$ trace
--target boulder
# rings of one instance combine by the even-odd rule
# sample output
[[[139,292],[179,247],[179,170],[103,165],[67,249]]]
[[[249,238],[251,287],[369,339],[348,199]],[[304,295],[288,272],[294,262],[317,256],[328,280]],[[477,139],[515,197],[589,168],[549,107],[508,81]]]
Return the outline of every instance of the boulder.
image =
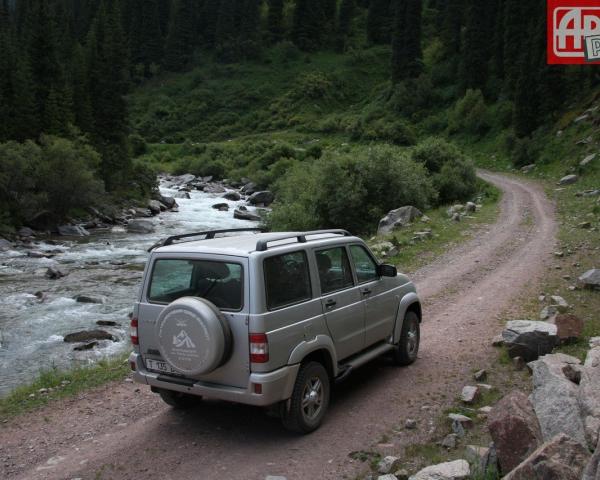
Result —
[[[260,191],[252,194],[247,200],[250,205],[259,205],[268,206],[272,204],[275,198],[273,193],[269,191]]]
[[[62,236],[74,236],[81,237],[90,235],[89,232],[80,226],[76,225],[63,225],[57,227],[58,234]]]
[[[495,449],[492,443],[492,447],[485,447],[473,445],[467,445],[465,449],[465,457],[472,465],[476,466],[476,471],[482,473],[486,472],[491,467],[496,467],[497,461]]]
[[[462,388],[461,398],[462,402],[468,404],[472,404],[478,399],[479,395],[479,391],[478,387],[474,386],[466,386]]]
[[[580,338],[583,332],[584,324],[583,320],[572,314],[564,314],[560,313],[554,318],[553,322],[557,327],[558,336],[561,342],[568,342]]]
[[[251,212],[246,209],[239,208],[234,210],[234,218],[241,220],[254,221],[260,221],[261,217],[255,213]]]
[[[460,214],[458,213],[454,213],[451,218],[451,220],[457,222],[461,222],[462,218]]]
[[[155,229],[153,222],[149,220],[141,219],[133,219],[127,224],[127,228],[128,232],[133,233],[154,233]]]
[[[413,206],[404,206],[391,211],[384,217],[380,220],[377,233],[379,235],[385,235],[391,233],[396,229],[404,227],[408,225],[413,221],[423,216],[422,212]]]
[[[580,480],[590,457],[589,451],[578,442],[561,432],[542,445],[506,476],[502,480]]]
[[[473,425],[472,419],[464,415],[452,413],[448,415],[449,420],[450,418],[453,433],[457,434],[459,437],[463,437],[465,434],[467,429],[471,428]]]
[[[220,203],[216,204],[213,204],[211,208],[221,211],[228,211],[229,209],[229,205],[226,203]]]
[[[153,215],[157,215],[160,214],[161,210],[161,205],[159,201],[155,200],[150,200],[148,203],[148,209]]]
[[[387,456],[378,462],[377,467],[377,472],[383,474],[387,474],[396,470],[400,467],[401,462],[399,458],[394,456]]]
[[[116,341],[115,337],[109,333],[105,331],[101,330],[90,330],[88,331],[82,331],[69,334],[64,336],[64,342],[70,343],[83,342],[95,341],[100,340],[107,340]]]
[[[469,478],[471,474],[469,463],[466,460],[461,459],[450,462],[447,462],[427,467],[421,470],[416,474],[409,477],[409,480],[465,480]]]
[[[372,250],[378,255],[384,257],[392,257],[398,255],[399,251],[391,242],[380,242],[371,246]]]
[[[106,298],[100,296],[98,297],[82,295],[79,295],[75,297],[76,302],[80,303],[97,304],[102,304],[106,303]]]
[[[578,180],[578,176],[574,174],[569,175],[565,176],[559,180],[558,185],[562,186],[564,185],[568,185],[576,183]]]
[[[465,211],[471,213],[476,212],[477,208],[476,204],[472,202],[467,202],[465,206]]]
[[[221,185],[217,184],[208,184],[203,189],[205,193],[216,194],[225,193],[226,191],[225,187]]]
[[[92,349],[98,345],[98,342],[96,341],[92,341],[94,342],[85,343],[81,345],[79,345],[73,348],[74,351],[84,351]]]
[[[162,204],[169,209],[171,209],[177,207],[177,203],[175,199],[175,198],[168,196],[163,196],[161,195],[158,199],[161,204]]]
[[[13,244],[9,241],[3,238],[0,238],[0,251],[4,251],[9,250],[12,248],[13,248]]]
[[[34,237],[35,235],[34,231],[31,228],[27,227],[22,227],[17,231],[17,235],[21,237]]]
[[[525,320],[508,321],[506,328],[502,333],[505,344],[508,348],[508,352],[511,358],[519,356],[526,361],[531,361],[536,359],[540,356],[551,352],[558,342],[557,329],[556,325],[548,322]]]
[[[182,191],[180,192],[176,192],[173,196],[174,198],[179,199],[191,199],[190,193],[186,191]]]
[[[552,307],[553,306],[555,306],[559,313],[565,313],[567,312],[569,308],[569,304],[563,297],[556,295],[550,297]]]
[[[580,406],[579,387],[567,378],[562,369],[568,365],[580,365],[580,361],[573,357],[558,353],[544,356],[533,362],[529,363],[533,377],[533,392],[531,396],[531,400],[540,425],[544,441],[549,441],[561,432],[584,445],[587,444]]]
[[[104,326],[113,327],[119,326],[119,323],[115,322],[116,321],[98,320],[96,323],[96,325],[100,326]]]
[[[68,273],[58,268],[53,267],[49,267],[46,272],[45,274],[47,278],[55,280],[55,279],[59,279],[65,277]]]
[[[580,162],[580,166],[584,167],[591,163],[596,157],[596,155],[595,153],[587,156]]]
[[[457,434],[452,433],[452,434],[445,435],[447,436],[441,441],[441,446],[448,449],[452,449],[456,448],[458,438]]]
[[[525,166],[524,165],[521,169],[521,172],[525,173],[529,173],[530,172],[535,168],[535,164],[530,164]]]
[[[502,472],[509,472],[534,451],[542,442],[542,433],[532,405],[527,396],[519,391],[514,391],[501,399],[494,407],[488,416],[488,426],[490,434],[496,447],[499,464]]]
[[[588,352],[585,362],[581,371],[581,376],[578,394],[579,404],[583,420],[586,439],[590,448],[598,443],[600,434],[600,347],[593,347]]]
[[[447,210],[448,217],[453,217],[456,213],[460,214],[465,210],[465,206],[461,204],[456,204],[452,206]]]
[[[579,277],[578,282],[579,286],[583,288],[595,290],[600,290],[600,269],[593,269],[589,270]]]
[[[249,182],[244,184],[240,191],[246,195],[251,195],[257,191],[257,186],[254,182]]]
[[[186,185],[195,181],[196,180],[196,176],[191,174],[186,174],[182,175],[173,177],[170,179],[173,185]]]
[[[229,191],[223,195],[223,199],[224,198],[231,201],[238,201],[241,199],[241,195],[238,192],[234,191]]]

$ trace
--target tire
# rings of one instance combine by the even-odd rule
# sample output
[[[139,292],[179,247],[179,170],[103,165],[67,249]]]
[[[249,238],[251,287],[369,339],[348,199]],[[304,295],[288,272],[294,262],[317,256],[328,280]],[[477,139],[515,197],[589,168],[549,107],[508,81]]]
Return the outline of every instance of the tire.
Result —
[[[300,367],[291,398],[282,404],[282,423],[287,430],[302,434],[307,434],[319,428],[328,409],[330,397],[330,378],[325,368],[319,362],[309,362]]]
[[[158,393],[163,401],[167,404],[175,409],[182,410],[186,410],[192,408],[198,404],[202,397],[196,396],[174,391],[161,389]]]
[[[395,364],[403,366],[410,365],[416,361],[418,354],[420,339],[420,324],[419,319],[416,313],[412,311],[406,313],[403,323],[400,339],[392,353],[393,360]]]

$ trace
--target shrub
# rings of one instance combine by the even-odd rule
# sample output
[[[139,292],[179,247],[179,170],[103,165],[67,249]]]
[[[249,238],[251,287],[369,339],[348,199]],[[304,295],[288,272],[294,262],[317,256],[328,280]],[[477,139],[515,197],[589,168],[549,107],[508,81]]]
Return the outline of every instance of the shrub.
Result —
[[[141,135],[137,134],[131,134],[129,137],[129,141],[131,152],[133,157],[138,157],[147,153],[148,149],[147,144],[145,140]]]
[[[465,133],[477,135],[483,135],[489,128],[487,121],[487,111],[483,95],[480,90],[474,90],[468,89],[463,98],[458,100],[450,113],[448,133]]]

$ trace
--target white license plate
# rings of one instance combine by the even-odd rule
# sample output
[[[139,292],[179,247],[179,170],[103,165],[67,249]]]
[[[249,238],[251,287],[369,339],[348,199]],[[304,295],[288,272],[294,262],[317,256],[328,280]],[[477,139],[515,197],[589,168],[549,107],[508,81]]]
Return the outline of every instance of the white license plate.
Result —
[[[172,368],[167,362],[149,359],[145,359],[145,363],[148,370],[160,373],[162,373],[181,376],[182,375]]]

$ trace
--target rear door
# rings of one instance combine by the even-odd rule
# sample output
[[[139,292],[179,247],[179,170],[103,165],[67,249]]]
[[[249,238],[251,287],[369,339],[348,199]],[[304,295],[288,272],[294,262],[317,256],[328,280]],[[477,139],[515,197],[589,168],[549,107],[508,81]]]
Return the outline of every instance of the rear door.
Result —
[[[138,316],[138,334],[142,359],[163,360],[159,352],[156,326],[158,318],[165,306],[178,298],[186,296],[197,296],[205,298],[215,304],[225,316],[232,332],[234,348],[229,359],[225,364],[209,374],[194,378],[204,382],[246,388],[249,376],[249,350],[247,318],[249,309],[248,276],[248,259],[243,257],[212,255],[203,256],[186,254],[155,254],[150,258],[145,275],[145,279],[137,312]],[[206,266],[215,263],[224,264],[229,273],[218,278],[210,278]]]
[[[314,251],[318,272],[320,287],[322,308],[325,316],[327,325],[334,342],[339,361],[361,351],[365,345],[365,309],[359,289],[355,284],[347,251],[344,246],[340,246]]]
[[[349,248],[358,283],[358,289],[366,309],[366,319],[365,346],[369,346],[388,338],[393,332],[398,304],[398,297],[377,274],[377,267],[378,263],[366,248],[361,245],[351,245]]]

